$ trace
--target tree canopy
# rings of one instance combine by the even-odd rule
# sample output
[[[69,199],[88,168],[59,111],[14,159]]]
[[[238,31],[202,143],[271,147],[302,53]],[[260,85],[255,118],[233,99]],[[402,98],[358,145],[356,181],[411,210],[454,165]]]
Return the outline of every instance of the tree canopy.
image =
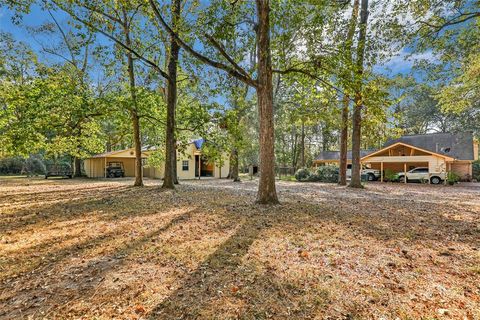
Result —
[[[355,155],[358,150],[379,147],[388,139],[407,133],[472,131],[479,138],[480,96],[480,10],[476,1],[394,0],[291,1],[286,0],[226,1],[154,0],[114,1],[0,0],[7,8],[11,21],[7,30],[0,33],[0,157],[41,155],[50,159],[68,158],[80,169],[80,161],[96,153],[131,147],[157,149],[151,163],[165,163],[165,187],[173,188],[176,181],[175,148],[194,138],[205,138],[205,154],[214,161],[223,161],[224,154],[228,154],[233,165],[228,178],[239,180],[239,172],[251,165],[259,165],[261,173],[257,202],[276,203],[275,167],[295,169],[310,166],[318,151],[353,149]],[[18,38],[19,30],[27,34],[27,40]],[[32,15],[40,16],[41,20],[31,19]]]

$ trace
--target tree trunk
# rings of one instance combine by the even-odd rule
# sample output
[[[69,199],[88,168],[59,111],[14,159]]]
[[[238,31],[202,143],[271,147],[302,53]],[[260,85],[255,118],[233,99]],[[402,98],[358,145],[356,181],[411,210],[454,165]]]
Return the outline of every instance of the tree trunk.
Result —
[[[304,122],[302,119],[301,128],[301,142],[300,140],[301,145],[300,150],[300,156],[301,168],[305,168],[305,129]]]
[[[172,163],[174,174],[173,178],[174,180],[174,184],[178,185],[179,184],[177,168],[177,150],[176,145],[177,147],[177,142],[175,138],[174,145],[175,145],[175,149],[173,153],[173,165]]]
[[[292,167],[296,169],[297,169],[297,158],[298,160],[297,153],[298,155],[297,149],[297,145],[298,135],[296,132],[296,127],[294,124],[293,128],[293,132],[291,132],[295,135],[291,138],[293,139],[292,146]]]
[[[77,157],[74,157],[74,177],[81,177],[81,159]]]
[[[134,135],[135,160],[135,179],[134,186],[143,186],[143,176],[142,167],[141,146],[140,129],[139,118],[136,110],[131,110],[132,123],[133,127]]]
[[[339,185],[345,186],[347,183],[346,176],[347,164],[348,158],[347,160],[348,144],[348,131],[349,109],[349,97],[345,95],[343,99],[342,117],[341,124],[340,152],[339,178]]]
[[[349,97],[345,92],[343,99],[341,129],[340,154],[340,166],[339,185],[347,185],[346,178],[347,163],[348,161],[347,157],[348,147],[348,131],[349,111],[349,107],[350,101]],[[352,11],[352,15],[350,21],[345,44],[345,67],[348,71],[347,70],[347,75],[348,79],[352,79],[351,75],[352,55],[351,50],[353,43],[353,39],[357,22],[358,17],[359,5],[359,0],[355,0],[353,6]]]
[[[239,162],[238,151],[237,149],[233,149],[231,154],[230,169],[230,179],[233,179],[234,182],[238,182],[240,181],[239,176]]]
[[[133,129],[133,134],[135,154],[135,179],[134,186],[143,186],[142,158],[141,149],[140,124],[138,113],[138,109],[136,95],[136,90],[134,68],[133,57],[131,52],[127,52],[127,61],[129,80],[130,89],[132,102],[132,107],[130,111]],[[126,45],[131,48],[131,43],[129,31],[128,19],[127,14],[124,8],[123,13],[124,22],[123,26],[125,37]]]
[[[278,203],[275,184],[274,124],[273,117],[273,94],[272,73],[270,43],[269,0],[256,0],[258,20],[257,41],[258,75],[257,98],[260,125],[259,136],[259,155],[260,161],[259,165],[260,173],[259,185],[256,202],[262,204],[274,204]]]
[[[175,179],[176,181],[176,158],[175,131],[175,116],[177,96],[177,71],[178,59],[180,47],[175,40],[174,36],[170,35],[170,52],[168,66],[167,93],[167,106],[166,141],[165,174],[162,188],[174,189]],[[180,0],[172,0],[172,28],[176,31],[177,23],[180,17]]]
[[[366,34],[368,14],[368,0],[362,0],[361,3],[360,24],[360,28],[358,40],[357,55],[357,61],[355,71],[355,102],[352,120],[353,125],[352,136],[352,178],[349,186],[355,188],[362,188],[361,179],[360,146],[361,148],[361,128],[363,99],[362,94],[363,67],[365,50]]]

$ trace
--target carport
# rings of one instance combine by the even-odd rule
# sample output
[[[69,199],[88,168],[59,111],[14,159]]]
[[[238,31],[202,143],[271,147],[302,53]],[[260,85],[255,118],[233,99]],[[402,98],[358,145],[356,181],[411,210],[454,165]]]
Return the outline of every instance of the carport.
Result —
[[[87,177],[92,178],[101,178],[106,177],[106,167],[109,162],[118,162],[122,163],[124,168],[126,177],[135,177],[135,165],[136,163],[135,152],[133,148],[124,150],[108,152],[100,154],[95,155],[91,158],[85,159],[84,163],[84,167]],[[146,155],[142,153],[142,159],[146,159]]]
[[[368,164],[374,169],[380,170],[381,174],[380,181],[384,182],[384,169],[391,169],[398,173],[402,171],[405,173],[411,169],[419,167],[428,167],[429,171],[429,182],[432,175],[433,174],[445,173],[451,170],[451,164],[455,159],[444,155],[426,150],[400,142],[398,142],[389,146],[364,156],[360,161],[364,164]],[[405,183],[407,182],[405,178]]]

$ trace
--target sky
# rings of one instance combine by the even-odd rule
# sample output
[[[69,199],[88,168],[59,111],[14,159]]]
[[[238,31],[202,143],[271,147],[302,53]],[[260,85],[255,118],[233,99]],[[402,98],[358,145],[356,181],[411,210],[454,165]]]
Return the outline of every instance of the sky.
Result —
[[[58,58],[51,55],[41,53],[41,46],[28,31],[26,26],[37,26],[45,22],[52,21],[48,14],[41,11],[39,7],[34,6],[29,14],[23,16],[22,23],[19,25],[12,23],[13,12],[6,8],[0,7],[0,31],[11,33],[15,39],[22,41],[28,44],[39,54],[41,58],[54,63]],[[404,49],[387,61],[383,63],[374,66],[374,71],[390,77],[393,77],[399,74],[409,74],[412,70],[414,63],[417,59],[426,59],[430,60],[435,58],[431,52],[419,54],[411,54],[408,49]],[[60,12],[55,12],[56,18],[60,21],[66,21],[68,18],[67,14]],[[107,40],[100,35],[98,40],[107,42]]]

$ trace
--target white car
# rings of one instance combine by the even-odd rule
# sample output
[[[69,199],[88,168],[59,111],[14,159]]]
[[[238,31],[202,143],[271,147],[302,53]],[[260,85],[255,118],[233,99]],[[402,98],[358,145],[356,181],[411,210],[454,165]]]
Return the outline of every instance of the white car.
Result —
[[[445,173],[429,173],[429,168],[427,167],[417,167],[406,172],[406,177],[404,172],[399,172],[398,175],[399,179],[401,182],[405,182],[405,178],[406,182],[413,181],[428,181],[430,178],[430,183],[435,184],[440,184],[445,178]]]
[[[380,172],[380,170],[376,170],[367,168],[363,168],[361,172],[362,175],[366,175],[368,181],[374,181],[379,179],[381,175]],[[347,179],[351,179],[352,168],[352,164],[347,164],[347,169],[346,173]]]

